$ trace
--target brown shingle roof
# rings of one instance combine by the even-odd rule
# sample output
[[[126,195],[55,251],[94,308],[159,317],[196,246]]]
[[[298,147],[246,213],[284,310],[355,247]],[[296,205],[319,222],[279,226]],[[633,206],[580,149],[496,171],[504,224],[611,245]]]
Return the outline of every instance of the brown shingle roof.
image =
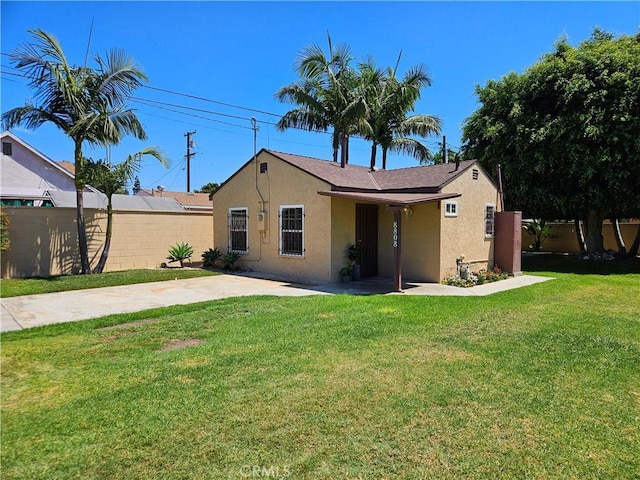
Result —
[[[353,165],[346,165],[344,169],[337,162],[267,150],[267,152],[300,169],[316,177],[329,183],[335,187],[378,190],[369,169],[365,167]]]
[[[69,172],[73,175],[75,175],[75,165],[73,162],[65,161],[58,161],[57,164]]]
[[[427,166],[419,166],[399,169],[370,171],[367,167],[352,165],[348,165],[343,169],[335,162],[308,157],[266,150],[270,154],[318,178],[327,182],[332,185],[332,190],[348,190],[399,191],[419,193],[434,193],[439,191],[444,185],[463,172],[477,162],[473,160],[461,162],[457,171],[455,163]]]
[[[458,175],[477,162],[474,160],[460,162],[458,170],[455,163],[451,163],[427,166],[420,166],[389,170],[381,170],[373,172],[374,177],[381,189],[386,190],[408,189],[413,190],[420,189],[438,190]]]

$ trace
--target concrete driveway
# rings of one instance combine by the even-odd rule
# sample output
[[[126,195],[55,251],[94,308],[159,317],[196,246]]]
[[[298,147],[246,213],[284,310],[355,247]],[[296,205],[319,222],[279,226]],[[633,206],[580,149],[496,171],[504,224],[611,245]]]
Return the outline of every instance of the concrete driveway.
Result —
[[[232,297],[255,295],[296,296],[339,294],[399,294],[392,291],[392,279],[374,279],[370,281],[321,285],[308,285],[291,283],[280,280],[266,279],[250,275],[218,275],[198,278],[63,292],[6,298],[1,298],[0,333],[52,324],[90,319],[113,314],[128,313],[154,308],[186,304]],[[403,295],[431,295],[482,296],[550,280],[546,277],[524,275],[493,283],[470,288],[461,288],[431,283],[405,282]]]

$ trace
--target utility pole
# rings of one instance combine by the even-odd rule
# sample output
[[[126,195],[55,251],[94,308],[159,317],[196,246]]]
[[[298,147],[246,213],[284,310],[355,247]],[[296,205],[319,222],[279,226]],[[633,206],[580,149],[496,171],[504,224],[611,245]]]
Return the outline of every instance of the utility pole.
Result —
[[[446,144],[446,136],[443,135],[443,140],[442,144],[443,148],[443,163],[447,164],[448,162],[448,154]]]
[[[187,139],[186,167],[187,171],[187,192],[190,193],[190,163],[191,157],[196,155],[196,152],[191,153],[191,149],[193,146],[193,141],[190,136],[193,135],[197,132],[195,130],[192,132],[186,132],[184,135]]]

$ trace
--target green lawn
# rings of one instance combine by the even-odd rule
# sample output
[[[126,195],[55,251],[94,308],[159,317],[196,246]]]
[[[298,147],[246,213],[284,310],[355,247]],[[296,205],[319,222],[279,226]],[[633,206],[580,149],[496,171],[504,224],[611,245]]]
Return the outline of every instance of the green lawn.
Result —
[[[257,297],[217,301],[9,333],[2,335],[2,452],[2,479],[223,479],[264,477],[305,479],[536,478],[639,478],[640,454],[640,273],[594,274],[548,273],[539,263],[530,267],[556,280],[487,297],[340,296],[293,298]]]
[[[135,269],[129,270],[90,275],[70,275],[32,278],[26,279],[3,279],[0,284],[0,297],[9,297],[65,291],[142,283],[198,277],[217,274],[210,271],[199,269]]]

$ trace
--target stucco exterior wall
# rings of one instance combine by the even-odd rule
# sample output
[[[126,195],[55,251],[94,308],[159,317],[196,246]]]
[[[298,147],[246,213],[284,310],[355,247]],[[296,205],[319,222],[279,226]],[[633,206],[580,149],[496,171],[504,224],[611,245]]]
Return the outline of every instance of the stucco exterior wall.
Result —
[[[401,223],[402,273],[403,279],[408,281],[435,282],[440,281],[440,264],[439,260],[440,244],[440,220],[437,203],[427,203],[411,206],[412,214],[407,217],[403,213]],[[394,253],[392,242],[393,212],[381,205],[379,219],[379,275],[392,278]]]
[[[319,195],[317,191],[330,189],[328,184],[309,175],[266,152],[261,152],[257,159],[257,164],[267,162],[267,173],[256,173],[256,164],[252,161],[239,170],[213,197],[214,213],[214,244],[222,253],[229,250],[228,229],[228,213],[230,208],[248,207],[248,253],[241,254],[238,264],[241,268],[278,275],[294,280],[315,283],[326,283],[335,278],[332,271],[331,234],[332,230],[331,213],[331,198]],[[279,252],[279,212],[282,205],[304,205],[304,257],[282,256]],[[258,188],[263,198],[267,229],[263,232],[258,229],[257,215],[262,209],[262,202],[256,188],[256,178]]]
[[[494,246],[494,238],[485,236],[485,208],[487,204],[498,206],[498,195],[496,187],[481,167],[472,166],[441,189],[443,193],[461,193],[463,196],[450,200],[458,202],[458,216],[450,217],[445,215],[445,201],[441,201],[439,211],[441,224],[440,235],[440,276],[439,281],[456,274],[456,257],[464,255],[464,263],[470,263],[472,270],[486,269],[493,268],[494,256],[493,252]],[[473,169],[478,169],[478,180],[473,180]]]
[[[347,256],[347,250],[349,246],[355,243],[355,216],[356,209],[354,201],[340,198],[331,198],[331,244],[332,248],[331,261],[331,282],[338,282],[340,279],[339,270],[349,263]]]
[[[79,273],[80,266],[74,208],[51,208],[3,207],[10,219],[9,235],[11,243],[10,249],[1,256],[2,278],[42,276]],[[195,248],[193,261],[199,261],[201,253],[212,246],[213,236],[211,214],[172,212],[118,211],[114,213],[113,235],[110,252],[105,271],[160,267],[161,262],[165,262],[169,247],[178,242],[186,242]],[[85,209],[90,262],[95,267],[103,246],[106,227],[106,212],[102,210]]]

